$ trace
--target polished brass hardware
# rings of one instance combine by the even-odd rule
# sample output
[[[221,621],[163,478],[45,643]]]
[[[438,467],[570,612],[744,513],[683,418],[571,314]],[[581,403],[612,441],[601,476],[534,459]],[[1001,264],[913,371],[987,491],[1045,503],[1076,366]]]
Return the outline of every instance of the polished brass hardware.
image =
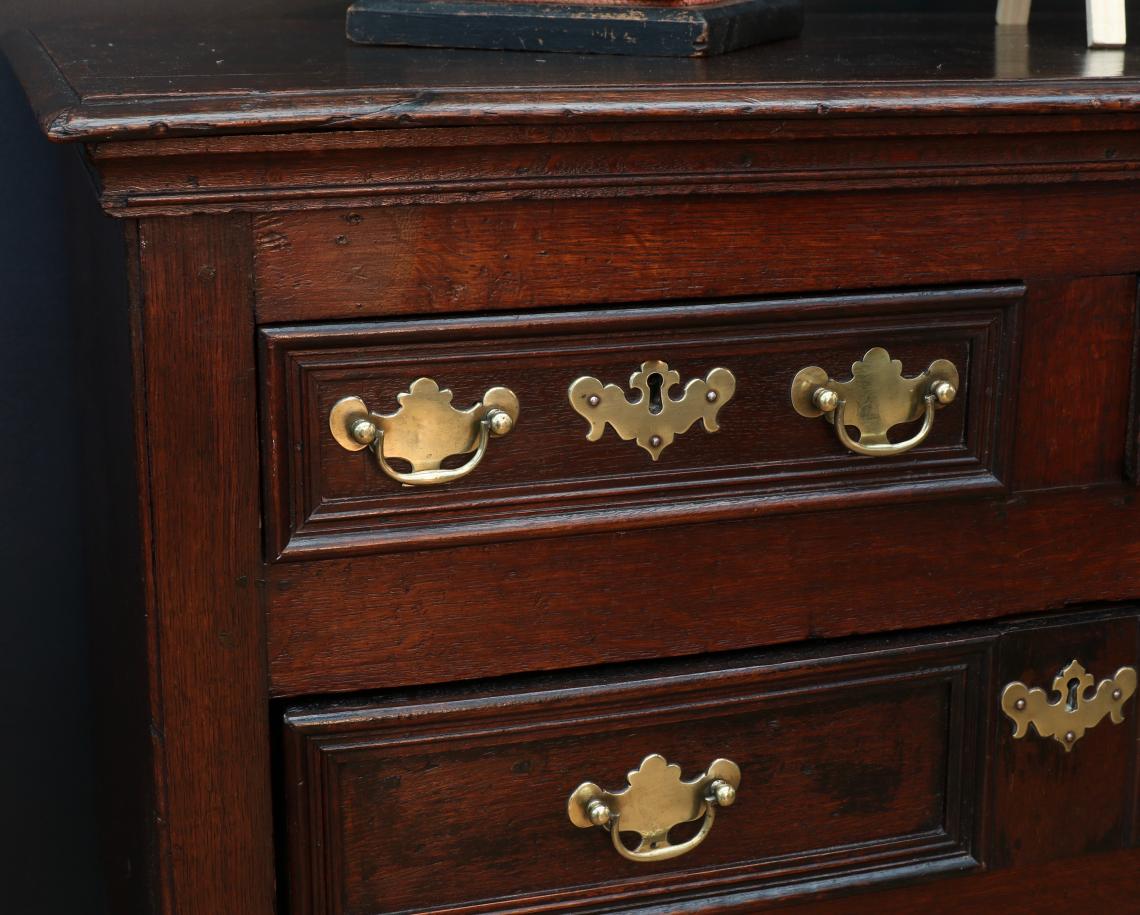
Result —
[[[701,844],[710,832],[718,809],[734,804],[741,779],[739,767],[727,759],[716,759],[704,773],[691,781],[682,781],[680,766],[668,763],[661,755],[653,754],[645,758],[638,769],[627,774],[628,787],[611,793],[590,782],[583,783],[571,795],[568,804],[569,819],[577,826],[583,828],[601,826],[610,832],[614,848],[625,858],[639,862],[663,861],[687,853]],[[696,833],[688,840],[675,844],[669,842],[668,833],[674,827],[704,816],[704,820]],[[620,837],[623,832],[638,834],[640,841],[636,849],[630,849]]]
[[[816,365],[798,371],[792,383],[791,398],[794,408],[800,415],[810,418],[823,416],[832,423],[842,444],[855,453],[878,457],[886,457],[905,453],[923,442],[933,428],[935,412],[955,400],[959,385],[959,374],[953,363],[942,359],[936,360],[920,375],[911,378],[903,377],[901,361],[891,359],[886,349],[874,347],[852,366],[852,379],[838,382]],[[915,421],[921,417],[925,421],[915,436],[903,442],[891,443],[886,434],[896,425]],[[861,435],[854,441],[847,432],[847,425],[856,428]]]
[[[394,413],[386,415],[371,413],[361,398],[353,396],[339,400],[330,411],[329,426],[336,441],[348,451],[370,448],[383,472],[394,480],[409,486],[439,485],[459,479],[472,472],[483,459],[490,438],[506,435],[515,427],[519,413],[519,403],[515,394],[507,388],[495,387],[487,391],[480,402],[463,412],[451,406],[453,394],[429,378],[420,378],[412,383],[408,391],[396,395],[400,406]],[[442,469],[441,464],[448,456],[472,453],[472,457],[459,468]],[[406,461],[412,466],[412,472],[400,472],[387,459],[395,457]]]
[[[590,441],[600,440],[607,421],[623,441],[634,439],[656,461],[665,448],[701,418],[707,432],[718,432],[717,413],[732,399],[737,382],[732,372],[724,368],[713,368],[704,380],[694,379],[686,384],[678,400],[668,394],[680,381],[680,374],[661,361],[652,360],[642,363],[641,368],[630,377],[630,388],[640,392],[640,398],[630,403],[625,392],[616,384],[605,384],[591,376],[580,377],[571,384],[568,394],[572,407],[591,424],[586,438]]]
[[[1004,713],[1015,722],[1014,738],[1025,737],[1031,724],[1041,737],[1053,737],[1069,752],[1086,731],[1094,727],[1108,714],[1115,725],[1124,721],[1122,707],[1135,692],[1137,683],[1137,670],[1133,667],[1122,667],[1112,677],[1095,684],[1095,679],[1074,659],[1053,681],[1052,690],[1059,695],[1056,702],[1050,702],[1047,692],[1040,688],[1030,688],[1018,680],[1009,684],[1002,691],[1001,704]],[[1087,694],[1096,685],[1092,696]]]

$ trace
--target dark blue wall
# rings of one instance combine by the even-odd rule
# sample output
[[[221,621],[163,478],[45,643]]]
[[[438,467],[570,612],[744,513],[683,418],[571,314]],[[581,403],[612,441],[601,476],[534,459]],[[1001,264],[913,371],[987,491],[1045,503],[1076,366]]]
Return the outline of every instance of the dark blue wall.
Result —
[[[103,915],[106,911],[101,887],[94,802],[96,791],[87,654],[87,619],[83,588],[83,549],[75,508],[81,503],[75,443],[66,439],[68,403],[73,402],[71,303],[63,151],[44,139],[8,66],[0,60],[0,693],[0,871],[0,911],[6,915]],[[275,14],[325,7],[336,13],[344,4],[331,0],[0,0],[0,33],[16,27],[57,26],[76,18],[133,22],[145,16]]]
[[[92,808],[91,741],[81,574],[81,539],[72,514],[78,501],[75,458],[65,437],[52,441],[44,433],[44,404],[52,404],[64,417],[72,389],[66,246],[59,152],[44,140],[7,71],[0,89],[0,429],[4,430],[0,463],[0,601],[3,637],[0,641],[0,728],[4,745],[0,758],[4,830],[10,842],[0,865],[0,910],[15,913],[100,913]]]

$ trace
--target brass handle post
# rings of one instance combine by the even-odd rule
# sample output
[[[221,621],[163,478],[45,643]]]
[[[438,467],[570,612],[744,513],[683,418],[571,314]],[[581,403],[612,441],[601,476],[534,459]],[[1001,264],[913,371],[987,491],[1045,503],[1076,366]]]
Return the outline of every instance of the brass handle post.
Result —
[[[668,763],[661,755],[653,754],[645,758],[638,769],[628,773],[626,788],[610,792],[591,782],[582,783],[571,795],[568,804],[568,814],[572,823],[581,828],[601,827],[610,832],[612,845],[623,858],[640,863],[659,862],[686,854],[701,844],[712,830],[718,809],[730,806],[735,802],[741,778],[739,767],[727,759],[716,759],[703,774],[691,781],[682,781],[680,766]],[[699,830],[688,840],[676,844],[669,842],[668,833],[674,826],[698,819],[702,820]],[[621,838],[622,833],[635,834],[641,838],[637,847],[632,849]]]
[[[834,425],[838,440],[853,453],[874,457],[889,457],[903,454],[923,443],[933,429],[936,411],[953,402],[958,394],[959,377],[956,367],[948,360],[936,360],[920,375],[911,378],[903,377],[901,361],[891,359],[887,350],[877,347],[867,352],[861,361],[854,362],[850,381],[838,381],[817,365],[799,370],[792,382],[791,397],[793,406],[800,415],[810,418],[822,416]],[[917,434],[902,442],[892,443],[886,434],[896,425],[923,419]],[[849,426],[859,430],[859,439],[853,439],[847,430]]]
[[[341,399],[332,408],[329,418],[330,431],[337,442],[348,451],[371,450],[380,469],[394,481],[407,486],[430,486],[446,484],[465,477],[477,468],[485,456],[490,438],[507,435],[515,426],[519,413],[519,402],[514,392],[498,386],[487,391],[481,401],[467,410],[458,410],[451,406],[452,391],[440,388],[433,379],[421,378],[412,383],[408,391],[398,395],[399,409],[393,414],[381,415],[371,412],[360,397],[352,396]],[[461,467],[444,469],[439,465],[450,455],[472,454]],[[413,466],[410,472],[399,471],[389,462],[388,457],[399,457]]]

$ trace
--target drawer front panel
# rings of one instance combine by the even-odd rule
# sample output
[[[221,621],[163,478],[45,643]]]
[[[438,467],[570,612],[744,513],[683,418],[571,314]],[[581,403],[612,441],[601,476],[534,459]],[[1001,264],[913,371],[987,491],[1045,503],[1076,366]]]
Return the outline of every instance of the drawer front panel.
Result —
[[[958,180],[953,188],[858,192],[680,195],[651,199],[614,198],[589,201],[497,201],[410,207],[387,206],[258,215],[254,221],[258,321],[266,323],[350,319],[367,316],[519,310],[620,302],[778,294],[889,286],[995,282],[1010,278],[1135,272],[1140,241],[1136,184],[1088,181],[1021,187],[971,187]],[[903,153],[929,161],[922,150]],[[1119,138],[1101,148],[1119,147]]]
[[[795,885],[827,877],[844,887],[906,873],[968,868],[975,864],[974,822],[989,640],[983,638],[868,650],[832,660],[740,661],[729,667],[674,666],[607,680],[574,677],[531,691],[432,696],[369,706],[301,707],[288,711],[285,722],[293,910],[300,913],[499,912],[576,909],[623,911],[640,904],[703,900],[795,894]],[[702,844],[677,858],[653,863],[626,861],[602,828],[576,828],[567,816],[567,797],[583,781],[614,792],[649,754],[660,754],[691,780],[719,756],[738,764],[742,776],[735,804],[721,809]],[[669,842],[680,842],[697,830],[695,821],[669,832]]]
[[[995,740],[994,840],[991,858],[994,865],[1026,865],[1112,850],[1131,844],[1140,845],[1140,798],[1137,762],[1140,733],[1140,696],[1129,689],[1137,674],[1131,673],[1101,689],[1110,707],[1112,691],[1120,689],[1123,702],[1118,705],[1121,722],[1097,710],[1085,720],[1087,731],[1063,718],[1055,736],[1042,737],[1039,730],[1048,730],[1048,720],[1030,725],[1022,737],[1015,737],[1014,724],[1006,714],[999,715]],[[1001,638],[997,664],[998,688],[1014,682],[1047,692],[1048,701],[1085,706],[1096,695],[1096,687],[1123,669],[1140,669],[1140,626],[1135,612],[1117,619],[1053,619],[1011,630]],[[1055,678],[1075,661],[1087,678],[1079,696],[1052,692]]]
[[[1014,334],[1022,288],[998,288],[529,316],[525,319],[479,318],[263,330],[269,538],[272,555],[292,558],[410,548],[428,541],[435,544],[751,515],[766,511],[979,490],[1001,491],[1007,453]],[[398,395],[423,376],[454,392],[453,407],[464,410],[497,385],[511,389],[521,405],[516,429],[490,443],[476,471],[443,486],[406,487],[388,477],[368,452],[349,453],[331,435],[328,415],[344,396],[357,396],[377,414],[396,411]],[[960,373],[960,391],[952,404],[938,411],[931,434],[921,446],[902,456],[871,460],[844,449],[828,422],[798,416],[788,397],[793,377],[803,366],[818,365],[842,379],[871,347],[886,347],[910,377],[940,358],[954,362]],[[626,390],[631,375],[648,360],[663,360],[680,373],[680,386],[722,367],[735,375],[735,393],[715,414],[720,430],[709,434],[698,420],[652,459],[647,449],[605,427],[598,441],[586,441],[589,424],[572,406],[567,390],[576,379],[588,375]],[[894,441],[911,436],[920,424],[912,421],[891,432]]]

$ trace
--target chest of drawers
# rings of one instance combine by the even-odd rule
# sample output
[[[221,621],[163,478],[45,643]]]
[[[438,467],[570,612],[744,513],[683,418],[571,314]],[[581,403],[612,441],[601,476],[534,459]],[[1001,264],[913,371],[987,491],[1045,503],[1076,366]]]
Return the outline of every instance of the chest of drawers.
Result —
[[[74,141],[78,351],[87,381],[84,403],[45,405],[45,432],[82,451],[91,473],[83,512],[98,535],[89,572],[106,786],[107,870],[120,912],[272,914],[798,911],[1040,911],[1045,905],[1128,911],[1140,891],[1140,778],[1135,681],[1140,655],[1140,512],[1137,508],[1140,56],[1084,51],[1078,19],[1014,36],[972,19],[815,17],[800,40],[700,62],[349,47],[330,23],[9,36],[5,47],[49,136]]]

